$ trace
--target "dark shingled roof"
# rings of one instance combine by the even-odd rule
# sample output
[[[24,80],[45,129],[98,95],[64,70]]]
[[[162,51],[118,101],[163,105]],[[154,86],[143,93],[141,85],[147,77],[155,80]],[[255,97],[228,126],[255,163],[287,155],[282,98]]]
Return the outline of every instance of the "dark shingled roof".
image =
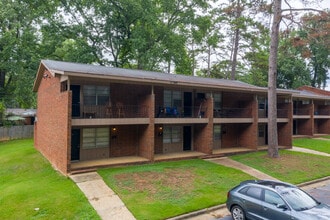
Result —
[[[96,65],[67,62],[48,60],[42,60],[41,63],[50,71],[54,73],[65,74],[69,75],[73,73],[107,76],[111,79],[111,77],[124,77],[128,81],[133,81],[139,79],[139,80],[154,81],[158,83],[168,83],[168,82],[181,84],[195,86],[193,85],[199,84],[200,87],[205,87],[237,89],[256,91],[263,92],[267,92],[267,88],[257,87],[240,81],[232,80],[209,78],[176,74],[172,74],[150,71],[138,70],[119,68],[109,67]]]

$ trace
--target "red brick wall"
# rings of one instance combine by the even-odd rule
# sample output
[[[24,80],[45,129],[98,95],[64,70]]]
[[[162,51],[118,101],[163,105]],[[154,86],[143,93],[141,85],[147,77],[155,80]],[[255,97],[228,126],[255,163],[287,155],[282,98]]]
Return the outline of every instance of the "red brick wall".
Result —
[[[278,123],[277,128],[278,126],[278,144],[279,146],[292,147],[292,127],[291,123]]]
[[[298,119],[297,126],[297,134],[300,135],[311,135],[309,136],[313,135],[313,129],[312,125],[313,123],[313,119]]]
[[[194,146],[194,150],[197,151],[208,154],[212,154],[213,144],[213,98],[208,98],[206,101],[205,105],[207,106],[206,114],[209,118],[209,123],[205,125],[195,125],[194,128],[193,136],[194,136],[193,142]]]
[[[134,156],[138,155],[139,141],[139,135],[140,131],[138,130],[142,130],[146,128],[145,127],[136,125],[123,125],[121,126],[113,126],[110,128],[116,127],[116,131],[115,132],[111,130],[110,145],[110,157],[130,156]]]
[[[330,132],[330,120],[328,119],[316,119],[315,122],[315,131],[316,129],[317,133],[324,134],[329,134]]]
[[[150,124],[141,129],[141,134],[139,144],[139,156],[141,156],[153,161],[154,157],[155,133],[154,117],[155,111],[154,107],[155,105],[155,95],[154,94],[150,95],[149,95],[142,100],[141,104],[145,106],[149,109],[149,114]]]
[[[70,152],[68,150],[71,140],[71,128],[69,118],[71,112],[71,92],[60,92],[60,82],[58,77],[51,77],[51,73],[47,73],[50,78],[43,78],[38,89],[37,114],[37,123],[35,134],[35,146],[51,163],[56,169],[65,174],[69,171]]]

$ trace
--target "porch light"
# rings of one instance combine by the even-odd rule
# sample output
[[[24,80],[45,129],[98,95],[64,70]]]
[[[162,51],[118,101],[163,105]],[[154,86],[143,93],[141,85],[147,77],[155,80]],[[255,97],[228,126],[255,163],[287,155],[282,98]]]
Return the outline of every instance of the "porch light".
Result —
[[[112,127],[111,131],[112,135],[111,133],[111,139],[116,139],[117,137],[117,128],[116,127]]]
[[[163,132],[163,127],[161,126],[159,126],[158,131],[158,136],[162,136]]]

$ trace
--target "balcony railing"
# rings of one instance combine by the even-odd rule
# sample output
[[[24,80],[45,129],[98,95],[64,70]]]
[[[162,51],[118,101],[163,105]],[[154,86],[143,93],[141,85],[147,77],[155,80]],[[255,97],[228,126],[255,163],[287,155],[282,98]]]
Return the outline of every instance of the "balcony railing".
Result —
[[[330,109],[318,109],[314,111],[314,115],[330,116]]]
[[[294,109],[293,111],[293,115],[310,115],[310,109]]]
[[[289,110],[287,109],[277,109],[277,117],[280,118],[288,118],[289,116]]]
[[[214,109],[214,118],[251,118],[252,116],[252,109],[250,108],[222,108],[220,109]]]
[[[206,112],[207,108],[205,107],[193,107],[189,106],[181,107],[168,107],[158,106],[156,107],[155,116],[157,118],[206,118]]]
[[[116,106],[93,105],[92,105],[72,105],[72,117],[85,118],[144,118],[149,117],[148,114],[148,108],[145,106],[128,105]]]

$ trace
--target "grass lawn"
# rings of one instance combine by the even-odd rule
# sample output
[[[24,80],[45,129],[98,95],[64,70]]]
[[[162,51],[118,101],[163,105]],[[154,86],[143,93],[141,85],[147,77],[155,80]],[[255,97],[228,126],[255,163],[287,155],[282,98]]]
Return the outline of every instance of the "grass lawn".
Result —
[[[293,139],[293,146],[302,147],[302,148],[306,148],[330,154],[330,139],[328,140],[317,139],[309,138],[299,138],[297,139]],[[328,137],[330,137],[329,135]]]
[[[280,158],[273,159],[268,157],[266,152],[257,152],[232,156],[230,158],[259,170],[282,181],[289,182],[295,184],[297,184],[309,181],[328,176],[330,175],[330,171],[329,167],[330,161],[330,157],[327,157],[284,150],[280,150]]]
[[[193,160],[189,160],[170,162],[164,162],[145,165],[103,169],[98,171],[108,185],[117,193],[137,219],[163,219],[201,209],[208,207],[225,203],[226,199],[227,191],[234,186],[244,180],[253,178],[252,177],[238,170],[225,167],[209,162],[202,160],[197,159]]]
[[[45,159],[34,148],[32,139],[19,140],[4,142],[0,142],[0,159],[1,163],[0,172],[0,219],[93,219],[100,219],[83,194],[75,184],[69,179],[57,173]]]

